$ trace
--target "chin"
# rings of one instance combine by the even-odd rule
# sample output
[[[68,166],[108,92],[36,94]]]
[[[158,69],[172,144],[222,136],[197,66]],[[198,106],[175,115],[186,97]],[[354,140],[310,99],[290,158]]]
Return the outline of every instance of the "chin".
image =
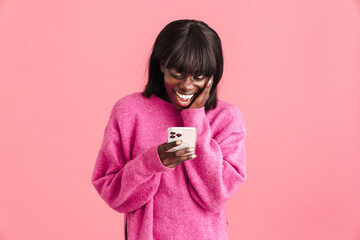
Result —
[[[196,94],[195,94],[188,96],[184,95],[180,96],[175,91],[172,95],[172,100],[175,106],[176,104],[177,108],[184,109],[190,107],[190,106],[195,98]],[[187,97],[184,97],[185,96]]]

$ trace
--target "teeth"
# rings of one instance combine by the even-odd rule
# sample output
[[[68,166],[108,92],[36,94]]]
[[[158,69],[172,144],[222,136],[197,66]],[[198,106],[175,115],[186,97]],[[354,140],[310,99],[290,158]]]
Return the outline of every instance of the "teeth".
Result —
[[[187,95],[179,94],[177,91],[176,94],[180,97],[184,99],[189,99],[195,94]]]

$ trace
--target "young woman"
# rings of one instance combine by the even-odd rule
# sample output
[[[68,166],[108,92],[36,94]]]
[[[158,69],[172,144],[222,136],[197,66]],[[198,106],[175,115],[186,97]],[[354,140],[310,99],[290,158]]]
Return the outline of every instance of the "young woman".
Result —
[[[244,120],[240,109],[234,105],[217,99],[216,89],[223,73],[223,60],[221,42],[216,32],[203,22],[194,20],[179,20],[170,23],[161,31],[155,42],[149,63],[149,74],[147,86],[142,93],[134,93],[119,99],[113,108],[105,130],[103,142],[97,158],[92,178],[92,183],[100,195],[110,207],[121,213],[125,213],[125,239],[158,239],[162,240],[173,239],[228,239],[227,219],[225,212],[226,203],[246,179],[246,161],[244,140],[246,135]],[[182,142],[166,143],[168,127],[196,127],[197,131],[196,147],[171,152],[167,151]]]

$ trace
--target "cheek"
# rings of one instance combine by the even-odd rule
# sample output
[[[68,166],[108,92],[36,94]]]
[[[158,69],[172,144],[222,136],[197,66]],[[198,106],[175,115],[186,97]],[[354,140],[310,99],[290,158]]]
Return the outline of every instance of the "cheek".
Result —
[[[168,89],[170,84],[170,82],[167,76],[165,74],[164,79],[164,84],[166,89]]]
[[[195,85],[201,90],[203,90],[206,84],[206,81],[202,81],[204,82],[198,83]]]
[[[170,77],[166,75],[164,77],[164,83],[167,89],[173,88],[177,83],[175,80]]]
[[[170,96],[172,92],[174,87],[174,82],[170,79],[172,78],[166,78],[165,76],[164,81],[164,85],[167,92],[169,96]]]

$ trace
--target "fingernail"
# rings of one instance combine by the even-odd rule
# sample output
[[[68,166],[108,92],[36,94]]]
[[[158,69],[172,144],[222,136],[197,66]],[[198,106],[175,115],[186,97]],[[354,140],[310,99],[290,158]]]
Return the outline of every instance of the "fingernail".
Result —
[[[183,141],[179,140],[175,143],[178,145],[182,143],[181,142]]]
[[[187,150],[190,152],[192,152],[196,149],[192,147]]]

